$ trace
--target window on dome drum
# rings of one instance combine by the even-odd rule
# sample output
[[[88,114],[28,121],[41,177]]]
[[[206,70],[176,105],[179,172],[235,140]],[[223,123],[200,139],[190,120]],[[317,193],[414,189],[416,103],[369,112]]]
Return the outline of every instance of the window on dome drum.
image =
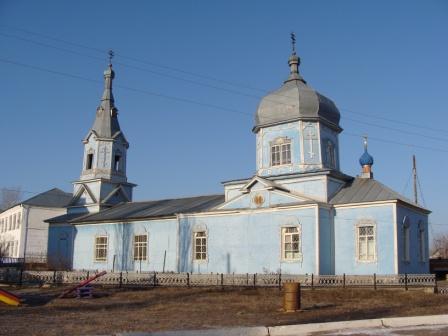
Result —
[[[142,235],[135,235],[134,238],[134,260],[139,261],[146,261],[147,259],[148,234],[144,234]]]
[[[330,141],[327,141],[326,151],[327,157],[327,163],[330,168],[336,168],[336,161],[335,148],[334,144]]]
[[[405,216],[403,220],[403,261],[408,262],[410,261],[410,227],[409,220],[407,216]]]
[[[418,242],[419,240],[419,255],[421,263],[426,261],[425,242],[425,237],[426,237],[425,233],[425,229],[423,224],[421,220],[419,223]]]
[[[115,171],[119,171],[120,169],[120,162],[121,156],[119,155],[115,155],[114,158],[114,169]]]
[[[275,166],[289,164],[291,163],[291,140],[289,139],[284,138],[281,138],[277,139],[271,143],[271,166]]]
[[[361,262],[368,262],[376,260],[376,240],[375,233],[376,235],[375,225],[362,225],[357,226],[356,231],[357,229],[357,260]]]
[[[91,153],[87,154],[86,169],[87,170],[92,169],[93,163],[93,155],[94,154]]]
[[[108,236],[98,236],[96,237],[95,238],[95,262],[103,262],[107,261],[108,240]]]
[[[207,236],[205,231],[199,231],[194,233],[194,257],[193,255],[194,260],[199,261],[203,261],[207,260]]]
[[[300,260],[301,256],[300,249],[301,251],[301,242],[300,231],[299,227],[283,227],[282,230],[282,259],[287,261]]]

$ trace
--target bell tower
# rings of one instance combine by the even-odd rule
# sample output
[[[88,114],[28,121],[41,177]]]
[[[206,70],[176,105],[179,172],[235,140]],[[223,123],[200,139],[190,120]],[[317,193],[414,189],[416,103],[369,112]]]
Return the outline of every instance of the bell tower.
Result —
[[[132,188],[137,185],[127,182],[126,167],[127,151],[129,144],[120,128],[118,120],[118,110],[115,105],[112,89],[112,83],[115,77],[111,60],[114,52],[110,51],[108,68],[104,72],[104,90],[100,104],[96,111],[95,121],[83,141],[84,149],[83,164],[79,180],[74,182],[74,195],[69,207],[69,212],[73,213],[86,212],[96,212],[119,203],[132,201]]]

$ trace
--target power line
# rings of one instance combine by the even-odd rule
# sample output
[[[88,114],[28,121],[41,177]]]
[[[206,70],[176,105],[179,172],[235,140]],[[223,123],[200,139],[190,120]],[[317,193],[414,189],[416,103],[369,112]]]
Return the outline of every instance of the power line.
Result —
[[[214,77],[187,71],[173,67],[159,64],[138,58],[127,56],[122,54],[118,54],[120,57],[157,67],[183,73],[205,79],[216,81],[230,85],[258,91],[266,93],[268,90],[235,83]],[[191,80],[176,76],[170,75],[123,63],[116,63],[123,66],[149,72],[157,75],[166,77],[191,83],[197,85],[203,86],[257,99],[263,98],[256,95],[244,93],[237,91]],[[34,32],[16,27],[0,24],[2,26],[29,34],[44,37],[44,38],[82,48],[100,53],[104,55],[106,53],[103,49],[92,47],[39,33]],[[346,108],[339,108],[342,110],[353,114],[365,116],[369,118],[378,119],[403,125],[404,124],[409,126],[448,134],[446,130],[438,129],[426,126],[416,124],[401,120],[400,121],[392,119],[353,111]],[[66,52],[68,52],[87,57],[103,60],[103,58],[83,54],[70,50],[46,44],[18,36],[0,33],[1,35],[18,39],[43,46],[60,50]],[[448,141],[448,139],[444,139],[398,129],[390,128],[390,130],[402,132],[407,134],[420,136],[439,141]],[[388,128],[384,126],[381,126],[345,117],[345,119],[370,125],[370,126]],[[275,95],[281,97],[291,97],[274,93],[270,95]],[[272,100],[277,103],[294,106],[293,104],[287,104]]]
[[[196,101],[191,99],[168,95],[127,86],[119,85],[114,86],[127,90],[167,99],[174,100],[196,105],[208,107],[242,115],[253,117],[252,114],[234,109],[212,104]],[[102,83],[102,81],[97,80],[77,75],[70,74],[65,72],[57,71],[32,65],[18,62],[6,59],[0,58],[0,62],[7,63],[39,71],[77,79],[97,83]],[[433,147],[410,144],[387,140],[376,137],[368,137],[371,139],[383,142],[396,144],[409,147],[436,151],[441,152],[448,152],[448,150]],[[365,135],[351,133],[346,131],[343,134],[362,138]]]

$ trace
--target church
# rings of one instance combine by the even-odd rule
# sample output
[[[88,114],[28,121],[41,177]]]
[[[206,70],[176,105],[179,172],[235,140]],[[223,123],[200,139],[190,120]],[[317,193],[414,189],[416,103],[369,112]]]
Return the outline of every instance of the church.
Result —
[[[246,273],[322,274],[379,274],[428,273],[428,210],[413,202],[374,179],[372,169],[374,161],[364,139],[364,150],[359,160],[361,173],[355,177],[344,174],[340,169],[339,153],[340,113],[334,102],[311,88],[299,73],[300,59],[294,49],[288,61],[289,75],[280,88],[263,97],[258,106],[252,131],[256,138],[256,175],[223,182],[224,194],[146,201],[133,201],[132,192],[135,184],[128,182],[126,171],[128,142],[120,127],[112,87],[115,74],[110,63],[104,74],[105,87],[92,127],[83,140],[84,152],[80,179],[74,183],[73,197],[64,215],[49,219],[48,259],[51,266],[60,269],[143,272]]]

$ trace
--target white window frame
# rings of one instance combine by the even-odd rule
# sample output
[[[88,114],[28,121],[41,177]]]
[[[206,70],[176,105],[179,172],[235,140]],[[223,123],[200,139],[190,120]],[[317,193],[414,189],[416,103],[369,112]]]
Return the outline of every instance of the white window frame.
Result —
[[[108,249],[109,239],[108,235],[96,235],[94,238],[94,262],[99,263],[103,263],[107,262],[108,256]],[[98,251],[100,250],[99,246],[100,245],[102,245],[100,247],[104,247],[105,245],[105,257],[103,258],[98,258]],[[101,238],[106,238],[106,243],[99,244],[97,241],[97,240]]]
[[[403,248],[402,255],[402,260],[407,263],[411,262],[410,247],[410,241],[411,235],[410,231],[411,231],[409,218],[406,215],[403,219],[402,232],[402,239],[403,243],[402,248]]]
[[[149,260],[148,251],[149,235],[146,233],[142,234],[134,234],[133,239],[133,260],[138,262],[141,261],[147,261]],[[138,237],[144,237],[147,239],[143,242],[137,242],[136,239]],[[135,254],[137,248],[138,254],[138,255]]]
[[[302,252],[302,233],[300,225],[288,225],[281,227],[281,260],[284,262],[298,262],[302,261],[303,257]],[[294,235],[298,235],[297,250],[292,247],[287,251],[286,244],[294,245],[293,238]],[[288,257],[285,253],[289,252],[293,254],[293,257]],[[295,229],[295,232],[286,232],[291,229]],[[291,237],[290,241],[287,242],[287,237]],[[296,254],[294,257],[294,252]]]
[[[202,262],[207,262],[208,260],[208,235],[207,230],[198,230],[193,232],[193,261],[201,263]],[[197,242],[198,238],[201,242],[198,246]],[[198,251],[198,247],[202,247],[200,251]],[[204,234],[203,236],[199,236],[199,234]],[[205,251],[203,251],[203,247],[205,247]],[[198,254],[200,254],[200,256],[198,259]],[[205,244],[203,243],[205,240]]]
[[[292,144],[291,139],[284,137],[276,139],[270,143],[270,163],[271,167],[275,167],[292,164]],[[278,156],[278,160],[273,158],[275,149]]]
[[[377,232],[376,223],[371,220],[360,220],[355,226],[355,234],[356,254],[355,258],[358,263],[372,263],[377,261]],[[361,243],[360,245],[361,238],[365,238],[366,246],[365,244],[366,251],[365,258],[362,254],[361,247]],[[373,237],[373,255],[369,255],[369,247],[368,245],[369,237]],[[372,227],[372,234],[365,234],[361,235],[361,228],[367,228]]]

